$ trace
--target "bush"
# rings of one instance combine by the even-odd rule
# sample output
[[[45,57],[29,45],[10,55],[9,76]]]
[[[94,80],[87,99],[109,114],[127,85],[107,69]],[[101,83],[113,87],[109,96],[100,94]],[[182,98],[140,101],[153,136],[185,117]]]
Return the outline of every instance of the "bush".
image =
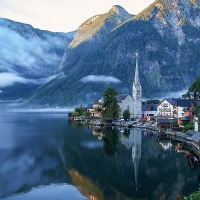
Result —
[[[171,124],[172,127],[179,127],[178,122],[177,121],[173,121]]]
[[[185,132],[187,132],[189,130],[194,130],[194,124],[190,123],[185,126],[184,127],[182,131]]]

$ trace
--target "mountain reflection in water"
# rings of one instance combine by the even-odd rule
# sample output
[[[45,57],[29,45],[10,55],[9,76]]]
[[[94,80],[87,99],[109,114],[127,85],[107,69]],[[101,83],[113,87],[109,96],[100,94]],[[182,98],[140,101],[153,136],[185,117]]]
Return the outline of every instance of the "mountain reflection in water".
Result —
[[[178,196],[187,196],[191,193],[198,190],[199,182],[198,183],[199,170],[191,169],[186,157],[175,152],[168,140],[158,144],[156,133],[150,131],[138,129],[111,129],[100,131],[93,130],[90,126],[82,124],[76,124],[68,123],[67,118],[67,113],[31,113],[5,112],[0,114],[0,161],[1,165],[0,172],[0,198],[15,200],[25,196],[29,199],[45,199],[57,199],[124,199],[149,199],[156,200],[161,198],[170,200],[177,199]],[[51,188],[51,192],[44,192]]]

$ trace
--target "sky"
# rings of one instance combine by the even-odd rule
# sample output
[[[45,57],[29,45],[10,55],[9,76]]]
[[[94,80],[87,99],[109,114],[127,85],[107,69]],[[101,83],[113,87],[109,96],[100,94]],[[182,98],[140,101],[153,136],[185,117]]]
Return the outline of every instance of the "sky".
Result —
[[[76,30],[80,25],[92,16],[105,13],[109,11],[113,5],[119,5],[125,9],[129,14],[137,14],[154,2],[154,0],[16,0],[0,0],[0,17],[10,19],[19,22],[26,23],[31,25],[35,28],[38,28],[43,30],[47,30],[55,32],[68,32]]]

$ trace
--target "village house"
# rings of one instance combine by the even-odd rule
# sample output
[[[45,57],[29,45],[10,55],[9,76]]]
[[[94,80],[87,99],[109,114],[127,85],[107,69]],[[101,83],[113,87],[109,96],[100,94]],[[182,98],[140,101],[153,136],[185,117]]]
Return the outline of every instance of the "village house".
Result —
[[[193,102],[197,102],[200,100],[194,99],[182,99],[178,98],[180,99],[174,99],[174,117],[179,118],[184,116],[183,113],[184,115],[184,110],[187,109],[188,109],[188,108],[191,104]],[[186,114],[185,117],[187,116]]]
[[[197,102],[198,104],[200,101],[196,99],[190,99],[172,98],[165,98],[167,99],[163,99],[158,105],[157,110],[157,114],[158,118],[178,118],[176,119],[183,117],[189,117],[187,116],[192,114],[191,113],[188,109],[189,106],[190,108],[191,103]],[[185,111],[185,116],[184,113],[184,109]]]
[[[158,130],[162,132],[163,131],[169,131],[173,130],[172,123],[177,121],[177,119],[169,118],[161,118],[157,119],[157,126]]]
[[[173,99],[168,98],[164,99],[158,104],[157,109],[157,118],[170,118],[174,117],[173,113],[174,109],[174,99]]]
[[[96,117],[100,117],[101,115],[102,107],[102,103],[99,99],[99,101],[92,104],[88,104],[87,107],[87,111],[89,112],[91,116]]]
[[[184,107],[182,111],[183,111],[182,113],[182,117],[178,118],[178,123],[179,125],[183,125],[190,122],[194,117],[194,106],[196,105],[193,105],[197,103],[195,102],[191,102],[189,106],[188,107]]]
[[[160,102],[159,100],[149,100],[142,103],[142,117],[143,119],[148,121],[151,120],[157,116],[157,107]]]
[[[183,117],[180,117],[179,120],[179,124],[184,124],[184,121],[188,120],[186,121],[188,122],[190,121],[194,123],[194,130],[197,131],[198,131],[199,127],[198,120],[199,122],[198,117],[198,116],[200,112],[200,108],[197,107],[200,105],[200,101],[193,101],[188,108],[184,108],[183,111]]]

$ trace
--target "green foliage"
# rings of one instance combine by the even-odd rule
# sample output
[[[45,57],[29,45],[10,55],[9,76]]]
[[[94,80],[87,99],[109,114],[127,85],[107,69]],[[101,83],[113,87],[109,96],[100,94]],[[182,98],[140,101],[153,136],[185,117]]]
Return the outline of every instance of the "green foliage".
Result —
[[[103,98],[104,98],[103,109],[102,114],[103,118],[108,118],[117,119],[119,116],[119,106],[117,102],[116,95],[118,94],[115,90],[115,89],[110,87],[108,88],[104,91]]]
[[[173,126],[171,127],[179,127],[178,122],[176,121],[172,121],[171,125]]]
[[[80,115],[80,113],[78,112],[73,112],[72,115],[76,117],[79,117]]]
[[[187,132],[189,130],[194,130],[194,124],[190,123],[186,124],[188,125],[185,125],[182,131],[185,132]]]
[[[200,75],[189,88],[189,91],[192,92],[196,92],[200,93]]]
[[[199,190],[191,194],[187,197],[184,198],[184,200],[199,200],[200,198],[200,188]]]
[[[126,121],[130,119],[130,112],[127,108],[125,111],[124,109],[123,116],[124,120]]]
[[[78,105],[75,109],[75,110],[72,114],[75,116],[88,116],[89,113],[82,107],[82,104],[79,108]]]

